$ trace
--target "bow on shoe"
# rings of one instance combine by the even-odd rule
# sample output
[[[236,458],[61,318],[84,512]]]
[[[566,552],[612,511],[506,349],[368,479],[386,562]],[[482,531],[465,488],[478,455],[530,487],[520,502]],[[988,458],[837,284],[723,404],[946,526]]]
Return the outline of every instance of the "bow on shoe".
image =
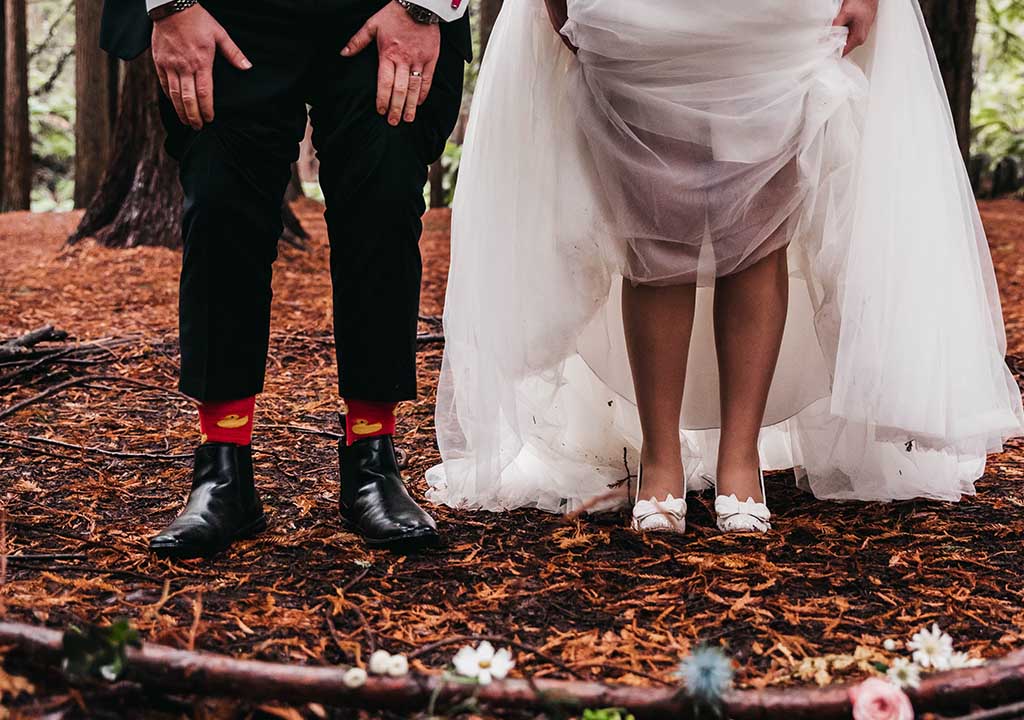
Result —
[[[722,495],[717,496],[714,505],[719,529],[723,532],[766,532],[771,529],[770,521],[771,514],[766,504],[757,502],[751,498],[742,502],[733,494],[728,496]]]
[[[684,498],[676,498],[670,493],[665,500],[658,500],[653,497],[649,500],[639,500],[633,507],[633,529],[641,531],[660,531],[681,533],[685,531],[686,502]]]

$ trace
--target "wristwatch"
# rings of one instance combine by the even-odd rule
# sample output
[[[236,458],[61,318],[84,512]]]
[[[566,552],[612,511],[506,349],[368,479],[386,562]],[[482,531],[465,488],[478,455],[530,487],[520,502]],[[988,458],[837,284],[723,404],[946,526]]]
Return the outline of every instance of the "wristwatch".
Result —
[[[170,0],[172,1],[156,6],[147,12],[151,20],[157,21],[187,9],[197,4],[199,0]]]
[[[435,13],[408,0],[395,0],[399,5],[403,7],[412,19],[416,22],[422,24],[438,24],[441,20],[440,16]]]

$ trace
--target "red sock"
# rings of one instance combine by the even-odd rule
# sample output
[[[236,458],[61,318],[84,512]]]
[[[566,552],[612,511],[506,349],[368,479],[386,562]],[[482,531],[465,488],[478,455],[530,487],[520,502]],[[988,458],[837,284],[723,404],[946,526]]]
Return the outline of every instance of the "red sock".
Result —
[[[395,434],[395,411],[398,403],[386,402],[376,402],[356,400],[347,400],[346,426],[345,431],[346,445],[351,445],[357,440],[370,437]]]
[[[202,402],[199,407],[200,425],[203,443],[210,442],[230,443],[243,446],[251,444],[255,400],[255,396],[238,400],[211,402]]]

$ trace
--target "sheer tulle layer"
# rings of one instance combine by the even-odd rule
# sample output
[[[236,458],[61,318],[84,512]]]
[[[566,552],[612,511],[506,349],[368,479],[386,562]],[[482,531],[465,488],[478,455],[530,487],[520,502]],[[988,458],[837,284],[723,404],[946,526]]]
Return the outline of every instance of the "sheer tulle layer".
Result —
[[[791,242],[799,227],[799,212],[814,191],[816,162],[805,157],[831,110],[863,90],[863,75],[838,59],[847,31],[831,27],[838,3],[769,1],[695,11],[677,0],[649,1],[636,7],[609,0],[578,0],[570,4],[571,19],[564,30],[580,51],[570,87],[577,123],[594,158],[601,188],[615,210],[613,234],[626,241],[624,271],[631,281],[650,284],[713,283],[716,277],[738,271]]]
[[[957,500],[983,472],[986,455],[1022,429],[1021,397],[1003,361],[1005,338],[988,248],[959,157],[946,102],[915,0],[883,2],[870,43],[850,59],[840,58],[841,33],[829,27],[837,2],[758,0],[742,7],[667,0],[570,0],[567,31],[581,49],[578,59],[567,52],[549,26],[540,0],[507,0],[491,40],[474,101],[453,216],[452,266],[445,311],[446,349],[438,398],[437,431],[444,464],[427,473],[434,500],[490,510],[530,505],[554,512],[621,503],[627,466],[635,471],[640,435],[621,327],[617,289],[622,277],[649,282],[699,282],[698,305],[680,430],[689,480],[696,486],[713,473],[718,431],[718,384],[711,320],[714,278],[732,272],[787,243],[791,270],[789,319],[760,444],[765,469],[797,467],[800,482],[820,497],[873,500],[918,497]]]

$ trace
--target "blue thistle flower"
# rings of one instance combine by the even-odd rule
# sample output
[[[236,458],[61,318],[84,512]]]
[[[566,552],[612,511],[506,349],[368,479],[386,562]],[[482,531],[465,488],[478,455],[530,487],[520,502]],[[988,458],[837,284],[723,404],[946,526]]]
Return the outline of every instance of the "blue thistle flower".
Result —
[[[732,686],[734,671],[731,659],[718,647],[702,645],[681,661],[677,674],[683,683],[685,692],[700,707],[718,710],[722,705],[724,693]]]

